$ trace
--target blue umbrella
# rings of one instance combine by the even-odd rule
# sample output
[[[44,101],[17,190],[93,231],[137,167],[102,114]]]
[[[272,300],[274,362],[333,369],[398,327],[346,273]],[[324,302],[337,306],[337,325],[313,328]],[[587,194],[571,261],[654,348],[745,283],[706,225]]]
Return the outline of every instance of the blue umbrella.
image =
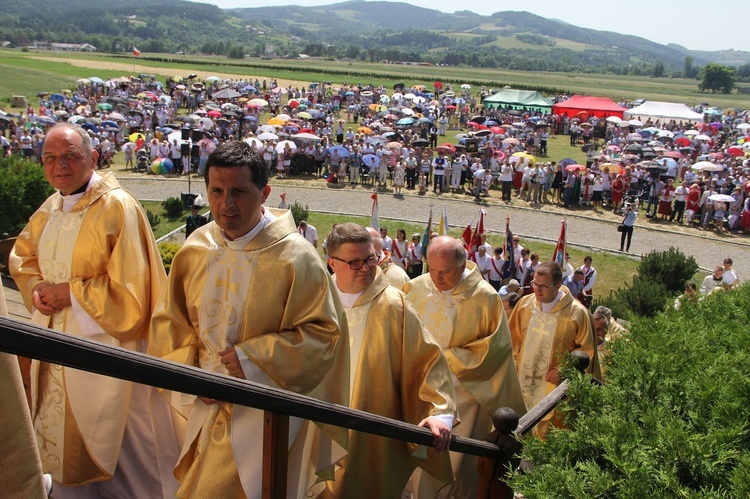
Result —
[[[338,156],[343,158],[345,157],[349,157],[350,153],[350,151],[345,147],[341,145],[337,145],[330,148],[329,151],[332,155],[333,154],[335,150],[338,154]]]
[[[98,133],[99,131],[98,127],[95,124],[91,123],[84,123],[80,126],[84,129],[93,131],[94,133]]]
[[[101,125],[104,126],[111,127],[119,129],[119,127],[117,123],[113,121],[109,120],[105,120],[107,121],[102,121]]]
[[[558,164],[564,168],[569,165],[575,164],[578,162],[577,161],[571,158],[566,158],[559,161]]]
[[[49,96],[49,100],[53,102],[63,102],[65,98],[64,97],[63,95],[59,94],[52,94]]]
[[[255,87],[251,85],[248,85],[244,87],[241,89],[245,92],[254,92],[257,90],[256,87]]]
[[[105,81],[100,78],[96,77],[91,77],[87,78],[93,83],[99,84],[103,84],[104,82]]]
[[[343,95],[348,96],[353,96],[355,95],[354,92],[350,91],[348,91]]]
[[[417,120],[417,123],[422,124],[431,124],[432,122],[432,120],[428,118],[422,117]]]
[[[38,118],[38,122],[45,124],[55,124],[56,122],[54,119],[48,116],[42,116]]]
[[[410,118],[403,118],[397,121],[396,124],[399,125],[410,125],[414,124],[414,119],[409,117]]]
[[[364,156],[363,155],[362,162],[369,167],[377,166],[380,162],[380,160],[378,156],[373,154],[368,154]]]
[[[311,82],[309,86],[310,88],[314,88],[318,86],[318,83],[314,82]]]

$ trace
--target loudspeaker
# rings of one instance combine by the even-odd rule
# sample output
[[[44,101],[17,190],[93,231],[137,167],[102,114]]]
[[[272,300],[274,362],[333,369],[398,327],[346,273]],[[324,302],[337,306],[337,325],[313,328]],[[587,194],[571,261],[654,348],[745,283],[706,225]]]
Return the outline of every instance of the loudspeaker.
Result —
[[[193,144],[191,148],[191,156],[194,157],[198,157],[200,154],[200,146],[196,144]]]
[[[203,132],[199,130],[192,130],[192,142],[194,143],[199,142],[202,138]]]
[[[182,141],[186,141],[190,140],[190,135],[191,129],[187,128],[182,128],[181,131],[181,139]]]
[[[184,156],[188,156],[190,153],[190,145],[187,143],[182,143],[181,146],[181,154],[184,158]]]

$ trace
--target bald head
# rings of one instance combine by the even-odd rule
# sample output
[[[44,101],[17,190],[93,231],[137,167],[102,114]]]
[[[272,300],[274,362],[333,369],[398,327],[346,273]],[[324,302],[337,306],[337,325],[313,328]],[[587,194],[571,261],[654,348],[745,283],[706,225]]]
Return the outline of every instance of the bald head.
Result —
[[[382,252],[383,244],[383,239],[380,233],[375,229],[371,227],[367,227],[366,229],[372,238],[372,242],[374,250],[379,254]]]
[[[428,248],[427,254],[428,262],[432,259],[437,258],[443,259],[448,258],[454,259],[457,265],[463,265],[466,260],[466,251],[463,245],[455,238],[448,236],[438,236],[431,239]]]

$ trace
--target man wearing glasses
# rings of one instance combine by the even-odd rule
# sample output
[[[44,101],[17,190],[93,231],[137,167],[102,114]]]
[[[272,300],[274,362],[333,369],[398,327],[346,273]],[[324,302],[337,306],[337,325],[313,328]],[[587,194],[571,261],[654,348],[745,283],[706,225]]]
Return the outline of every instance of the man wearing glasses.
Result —
[[[448,365],[439,346],[423,327],[421,320],[402,292],[391,286],[378,266],[379,259],[372,243],[371,235],[365,228],[353,223],[344,223],[336,226],[327,237],[328,262],[334,273],[335,288],[345,308],[350,334],[350,369],[351,407],[428,428],[434,436],[435,449],[418,449],[401,441],[353,431],[349,431],[349,453],[336,472],[335,481],[329,481],[321,498],[376,497],[400,497],[413,470],[420,465],[440,479],[450,481],[451,471],[447,453],[437,455],[448,448],[455,410],[454,393]]]
[[[562,271],[559,265],[553,262],[545,262],[538,265],[531,286],[534,293],[524,297],[518,302],[511,315],[509,323],[513,347],[513,354],[527,407],[529,411],[561,383],[558,367],[564,355],[578,349],[585,351],[591,360],[586,371],[601,379],[596,353],[595,330],[593,319],[589,312],[562,284]],[[536,426],[537,436],[543,437],[551,424],[559,424],[554,418],[554,411]]]

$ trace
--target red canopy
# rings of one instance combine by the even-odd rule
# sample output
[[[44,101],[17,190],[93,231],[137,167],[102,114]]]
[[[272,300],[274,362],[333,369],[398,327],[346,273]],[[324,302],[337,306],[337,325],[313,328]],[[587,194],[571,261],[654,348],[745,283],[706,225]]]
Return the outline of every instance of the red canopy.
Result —
[[[575,95],[567,100],[553,105],[552,110],[553,114],[561,115],[566,114],[572,118],[581,112],[588,112],[589,116],[595,116],[602,119],[612,116],[623,118],[623,112],[628,109],[615,104],[610,98]]]

